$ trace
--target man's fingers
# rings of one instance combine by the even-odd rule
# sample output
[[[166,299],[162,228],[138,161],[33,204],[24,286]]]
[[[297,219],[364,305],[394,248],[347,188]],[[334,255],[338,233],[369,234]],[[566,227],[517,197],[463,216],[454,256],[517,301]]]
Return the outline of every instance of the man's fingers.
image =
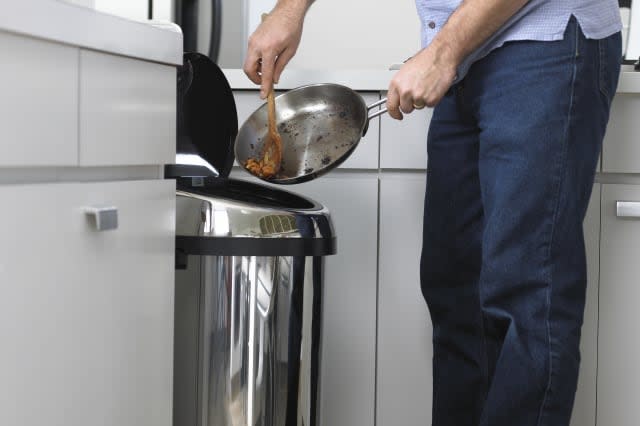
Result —
[[[257,84],[261,84],[260,67],[260,56],[257,52],[252,50],[247,53],[243,67],[244,72],[253,83]]]
[[[402,120],[403,118],[402,112],[399,109],[399,102],[400,104],[399,96],[395,88],[391,87],[390,88],[387,94],[387,101],[386,105],[389,115],[393,118],[398,120]]]
[[[410,93],[406,92],[400,96],[399,105],[399,107],[402,112],[406,114],[412,113],[414,109],[413,102],[413,98]]]
[[[275,65],[274,74],[274,82],[278,84],[281,74],[285,67],[294,55],[295,54],[295,50],[287,48],[277,57]]]
[[[275,65],[276,55],[271,53],[267,53],[262,56],[261,71],[261,91],[260,95],[262,99],[266,98],[273,84],[274,70]]]

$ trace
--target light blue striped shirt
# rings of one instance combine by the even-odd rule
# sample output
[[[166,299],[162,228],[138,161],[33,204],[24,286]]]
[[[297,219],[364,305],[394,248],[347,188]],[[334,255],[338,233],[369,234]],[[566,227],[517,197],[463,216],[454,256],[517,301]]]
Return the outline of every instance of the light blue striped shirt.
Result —
[[[561,40],[570,17],[574,14],[587,38],[600,39],[611,35],[621,30],[622,26],[619,9],[618,0],[531,0],[518,12],[499,30],[473,53],[459,66],[458,73],[459,79],[463,78],[471,64],[502,45],[507,41],[526,40],[548,41]],[[421,23],[422,47],[429,45],[439,30],[445,24],[449,17],[462,2],[462,0],[416,0],[416,5]]]

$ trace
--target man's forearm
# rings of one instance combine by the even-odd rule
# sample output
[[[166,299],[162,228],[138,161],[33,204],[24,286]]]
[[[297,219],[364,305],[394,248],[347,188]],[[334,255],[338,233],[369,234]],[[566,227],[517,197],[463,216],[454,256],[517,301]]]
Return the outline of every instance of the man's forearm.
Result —
[[[488,39],[530,0],[465,0],[451,16],[442,29],[433,40],[432,49],[441,49],[454,57],[454,61],[458,64],[467,56]]]
[[[273,10],[280,10],[297,18],[303,18],[310,7],[314,0],[278,0]]]

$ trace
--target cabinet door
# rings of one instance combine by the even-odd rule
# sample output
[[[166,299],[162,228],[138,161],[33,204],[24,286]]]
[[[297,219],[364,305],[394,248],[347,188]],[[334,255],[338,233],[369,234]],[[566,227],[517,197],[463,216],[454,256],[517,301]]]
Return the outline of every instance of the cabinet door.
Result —
[[[571,426],[596,426],[596,398],[598,331],[598,302],[600,258],[600,206],[601,184],[594,185],[590,202],[583,225],[584,229],[587,263],[587,285],[586,302],[580,347],[581,355],[581,361],[578,385],[571,422]]]
[[[80,166],[87,166],[170,164],[175,162],[176,128],[176,67],[92,51],[82,50],[80,54]]]
[[[602,184],[602,213],[601,268],[599,308],[597,421],[597,425],[636,426],[638,422],[640,368],[638,364],[640,357],[640,341],[637,337],[640,314],[638,310],[638,302],[640,298],[640,263],[638,259],[640,251],[640,185],[624,185]]]
[[[340,174],[336,172],[295,188],[296,192],[309,196],[329,208],[337,237],[337,254],[326,258],[325,292],[324,305],[321,392],[321,425],[370,426],[374,424],[376,335],[376,285],[378,180],[376,176]]]
[[[289,187],[276,187],[310,197],[329,209],[337,237],[337,255],[327,256],[325,267],[324,294],[320,409],[321,425],[360,426],[374,425],[376,333],[377,227],[378,180],[375,174],[344,172],[337,170],[315,180]],[[232,176],[256,182],[255,178],[247,177],[244,171],[235,169]]]
[[[37,426],[46,424],[53,426],[117,425],[122,426],[171,426],[172,389],[175,196],[175,183],[170,181],[2,186],[0,190],[4,208],[0,212],[0,290],[0,339],[2,346],[0,353],[0,425]],[[118,229],[100,232],[95,231],[83,208],[108,204],[118,208]]]
[[[380,168],[385,169],[418,169],[423,170],[427,168],[427,134],[433,110],[429,107],[404,116],[403,120],[399,121],[392,118],[386,114],[381,117],[380,130]]]
[[[610,173],[640,173],[640,144],[637,143],[640,130],[640,122],[638,119],[638,113],[640,110],[640,94],[618,93],[612,104],[610,119],[603,144],[602,163],[602,171]]]
[[[68,46],[7,33],[0,31],[0,96],[0,167],[9,166],[73,166],[78,164],[78,49]]]
[[[345,162],[338,167],[345,169],[378,169],[379,143],[379,117],[371,120],[365,136],[360,139],[357,147]],[[235,90],[234,95],[238,116],[238,124],[240,128],[248,117],[265,102],[259,98],[259,92],[254,90]],[[369,105],[379,100],[379,94],[376,92],[360,92],[366,104]]]
[[[431,424],[432,388],[432,341],[430,316],[420,288],[419,275],[425,178],[425,173],[403,174],[382,174],[380,191],[380,236],[378,317],[377,422],[378,426],[410,426]]]

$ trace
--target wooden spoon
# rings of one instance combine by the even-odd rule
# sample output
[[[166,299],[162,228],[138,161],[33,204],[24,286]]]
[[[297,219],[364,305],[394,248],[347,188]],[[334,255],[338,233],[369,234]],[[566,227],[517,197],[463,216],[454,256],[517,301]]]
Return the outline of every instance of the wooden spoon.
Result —
[[[263,171],[265,175],[269,174],[269,177],[276,175],[280,169],[282,157],[282,142],[276,126],[275,107],[275,100],[273,88],[270,88],[267,99],[268,103],[268,133],[265,138],[263,152],[264,169]]]
[[[281,137],[277,130],[275,112],[275,97],[272,83],[267,96],[268,108],[268,132],[264,140],[261,158],[257,160],[250,159],[245,166],[251,172],[262,178],[270,178],[276,176],[281,167],[282,155],[282,144]],[[269,14],[262,13],[262,21],[264,21]]]

